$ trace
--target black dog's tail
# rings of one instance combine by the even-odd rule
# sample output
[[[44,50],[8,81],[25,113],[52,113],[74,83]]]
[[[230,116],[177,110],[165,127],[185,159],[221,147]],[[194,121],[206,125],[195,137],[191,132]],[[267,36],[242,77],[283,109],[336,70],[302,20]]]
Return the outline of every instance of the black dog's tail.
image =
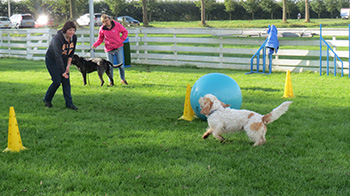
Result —
[[[106,60],[107,63],[111,66],[115,68],[117,68],[123,65],[123,63],[120,63],[116,65],[113,65],[110,61]]]

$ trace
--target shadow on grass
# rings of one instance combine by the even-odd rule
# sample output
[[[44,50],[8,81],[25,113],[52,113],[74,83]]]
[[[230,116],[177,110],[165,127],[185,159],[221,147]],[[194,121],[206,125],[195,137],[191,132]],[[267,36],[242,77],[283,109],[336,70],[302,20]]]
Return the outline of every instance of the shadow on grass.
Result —
[[[35,61],[35,62],[34,66],[31,60],[31,65],[28,66],[25,62],[29,60],[24,59],[12,58],[0,58],[2,64],[7,66],[0,66],[0,71],[43,71],[43,67],[46,71],[46,66],[44,61]]]
[[[279,92],[282,90],[278,89],[269,88],[257,87],[251,87],[247,88],[243,87],[242,89],[241,87],[241,90],[245,90],[250,91],[248,90],[257,91],[272,92]]]

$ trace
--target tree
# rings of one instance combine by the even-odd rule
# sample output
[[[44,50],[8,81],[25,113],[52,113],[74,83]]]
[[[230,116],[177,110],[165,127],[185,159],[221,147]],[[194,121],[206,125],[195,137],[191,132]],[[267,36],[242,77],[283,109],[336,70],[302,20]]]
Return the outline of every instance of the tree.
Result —
[[[288,18],[291,18],[291,14],[293,10],[293,8],[294,10],[296,5],[294,1],[295,0],[286,0],[286,13],[288,14]]]
[[[68,1],[70,2],[70,20],[73,20],[77,18],[77,15],[75,3],[77,1],[73,0]]]
[[[150,18],[148,18],[151,22],[152,20],[152,15],[155,11],[157,7],[157,1],[155,0],[148,0],[148,6],[147,4],[148,12],[148,17]]]
[[[142,6],[143,20],[143,26],[147,26],[145,27],[149,26],[148,20],[147,15],[148,17],[147,10],[147,4],[146,0],[142,0]]]
[[[152,13],[155,13],[157,10],[157,4],[156,0],[149,0],[143,1],[145,0],[139,0],[138,2],[142,9],[143,9],[144,5],[144,3],[146,4],[147,20],[148,21],[152,21]]]
[[[48,0],[50,1],[45,1],[47,7],[46,8],[48,13],[56,18],[56,19],[67,20],[70,18],[70,5],[66,3],[68,2],[65,0]]]
[[[305,0],[298,0],[296,3],[296,4],[298,8],[301,13],[305,13]]]
[[[259,6],[259,0],[247,0],[245,1],[241,0],[241,2],[243,7],[247,12],[252,14],[252,20],[254,20],[254,13],[258,10]]]
[[[309,7],[309,3],[308,0],[305,0],[305,21],[303,22],[309,23],[310,21]]]
[[[273,19],[273,14],[276,8],[276,4],[275,0],[261,0],[260,6],[263,11],[270,13],[271,19]]]
[[[26,0],[26,2],[25,2],[31,12],[35,14],[34,17],[37,18],[40,14],[45,13],[45,10],[42,9],[44,3],[43,0]]]
[[[126,1],[127,0],[105,0],[106,2],[109,6],[113,15],[118,16],[120,11],[122,11],[127,6]]]
[[[232,20],[232,12],[236,11],[235,10],[236,5],[235,0],[225,0],[224,4],[225,6],[225,11],[229,13],[229,19]]]
[[[283,6],[283,23],[286,23],[287,22],[287,18],[286,5],[286,0],[282,0],[283,4],[282,8]]]
[[[311,3],[311,8],[312,8],[314,12],[318,14],[318,17],[319,19],[322,12],[325,8],[323,0],[313,0]]]
[[[13,14],[18,13],[32,13],[32,12],[26,4],[25,0],[24,3],[20,1],[15,1],[11,0],[11,5],[10,9],[11,10],[6,10],[8,9],[8,5],[7,2],[5,7],[2,7],[6,9],[0,11],[6,11],[6,15],[5,13],[1,15],[5,16],[9,13],[7,12],[9,11]]]
[[[201,24],[202,26],[206,26],[205,17],[205,4],[204,0],[201,0]]]
[[[327,11],[331,14],[331,18],[333,18],[333,12],[337,10],[337,1],[335,0],[325,0],[325,4]]]
[[[337,10],[340,11],[342,7],[343,8],[349,8],[350,6],[350,2],[347,0],[336,0],[337,2]]]
[[[201,24],[202,26],[206,26],[206,21],[205,23],[206,17],[206,13],[210,13],[208,12],[214,7],[213,5],[217,2],[214,0],[201,0],[193,2],[195,3],[196,7],[200,8],[201,12]]]
[[[105,1],[99,1],[95,3],[94,4],[94,8],[95,12],[98,12],[102,14],[113,15],[109,6]]]

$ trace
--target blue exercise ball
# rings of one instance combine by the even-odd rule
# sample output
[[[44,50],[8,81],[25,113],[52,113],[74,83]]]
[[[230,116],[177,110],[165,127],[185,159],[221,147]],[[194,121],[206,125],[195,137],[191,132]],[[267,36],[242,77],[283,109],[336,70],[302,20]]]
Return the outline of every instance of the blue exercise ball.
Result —
[[[206,116],[200,113],[201,109],[200,108],[199,99],[207,94],[212,94],[218,98],[218,99],[226,104],[230,104],[230,108],[236,109],[240,109],[242,102],[242,96],[240,88],[236,81],[230,77],[224,74],[218,73],[211,73],[203,76],[198,79],[193,86],[191,90],[190,96],[190,100],[191,106],[195,113],[197,117],[203,120],[206,120]]]

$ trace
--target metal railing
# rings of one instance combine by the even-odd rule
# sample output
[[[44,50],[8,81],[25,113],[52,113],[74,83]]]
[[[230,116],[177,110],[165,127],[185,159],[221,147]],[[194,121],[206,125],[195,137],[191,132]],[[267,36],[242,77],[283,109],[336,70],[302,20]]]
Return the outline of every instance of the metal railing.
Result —
[[[250,72],[249,72],[245,74],[257,73],[266,74],[268,75],[272,73],[272,54],[269,53],[269,71],[267,74],[265,69],[266,65],[266,44],[268,40],[268,37],[264,42],[259,48],[255,54],[251,57],[250,61],[251,63]],[[260,65],[260,53],[262,49],[263,58],[263,62],[262,71],[261,73],[259,69]],[[254,58],[256,57],[257,66],[255,72],[254,69]],[[269,27],[270,29],[270,26]]]
[[[334,67],[334,76],[336,76],[337,63],[336,60],[338,59],[341,63],[341,77],[343,77],[344,73],[344,64],[343,62],[336,53],[326,41],[322,36],[322,24],[320,24],[320,76],[322,76],[322,44],[324,43],[327,47],[327,63],[326,72],[328,77],[330,71],[329,68],[329,51],[331,51],[332,52],[334,56],[333,55]],[[350,56],[350,46],[349,48],[349,58]],[[349,36],[349,45],[350,43],[350,34]],[[349,26],[349,33],[350,31],[350,24]],[[350,75],[349,73],[349,77],[350,79]],[[350,63],[350,60],[349,61]]]

